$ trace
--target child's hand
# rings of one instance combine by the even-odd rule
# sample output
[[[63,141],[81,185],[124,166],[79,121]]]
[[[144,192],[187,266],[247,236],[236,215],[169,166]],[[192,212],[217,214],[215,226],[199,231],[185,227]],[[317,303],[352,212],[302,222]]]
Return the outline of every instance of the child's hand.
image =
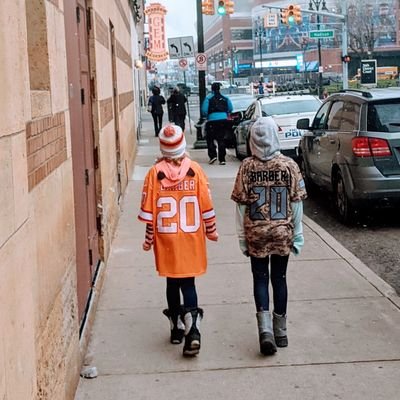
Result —
[[[209,240],[214,241],[218,241],[219,236],[217,232],[215,231],[211,233],[207,233],[206,235]]]
[[[151,244],[147,243],[148,242],[144,242],[142,246],[142,247],[144,251],[148,251],[151,250]]]

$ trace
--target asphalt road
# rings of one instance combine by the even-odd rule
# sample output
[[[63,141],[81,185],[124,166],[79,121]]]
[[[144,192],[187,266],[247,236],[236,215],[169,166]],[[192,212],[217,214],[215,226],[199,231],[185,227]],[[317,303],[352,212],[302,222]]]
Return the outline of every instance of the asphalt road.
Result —
[[[391,209],[369,210],[367,214],[361,218],[354,224],[350,226],[344,225],[337,221],[334,208],[334,201],[327,193],[317,191],[314,193],[310,193],[308,198],[304,204],[304,210],[306,215],[322,227],[346,248],[361,260],[372,270],[388,283],[400,294],[400,213],[395,209]]]

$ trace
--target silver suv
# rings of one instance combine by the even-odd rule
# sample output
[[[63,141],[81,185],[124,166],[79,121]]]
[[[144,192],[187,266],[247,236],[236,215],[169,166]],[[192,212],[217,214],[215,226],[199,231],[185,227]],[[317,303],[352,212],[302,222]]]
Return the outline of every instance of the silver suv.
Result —
[[[343,222],[350,222],[358,209],[371,205],[390,206],[400,202],[400,87],[390,89],[374,89],[367,91],[346,90],[332,95],[324,102],[317,112],[311,124],[309,119],[301,119],[297,121],[297,128],[307,130],[301,138],[299,150],[299,161],[307,186],[317,185],[333,192],[339,219]]]

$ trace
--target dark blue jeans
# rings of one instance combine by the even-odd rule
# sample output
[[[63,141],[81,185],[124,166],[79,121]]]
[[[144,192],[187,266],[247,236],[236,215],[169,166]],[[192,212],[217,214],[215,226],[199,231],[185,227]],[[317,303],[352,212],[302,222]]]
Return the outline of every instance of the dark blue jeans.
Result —
[[[181,307],[181,299],[180,294],[182,291],[183,301],[183,305],[186,310],[197,309],[198,306],[197,295],[195,284],[195,277],[183,278],[173,278],[167,277],[166,282],[167,280],[166,295],[167,299],[168,307],[171,312],[178,312]]]
[[[251,256],[251,265],[253,277],[253,290],[255,303],[257,311],[269,311],[269,262],[271,271],[270,275],[273,294],[273,298],[274,312],[280,315],[286,314],[288,293],[287,289],[286,274],[289,256],[270,255],[264,258],[258,258]]]

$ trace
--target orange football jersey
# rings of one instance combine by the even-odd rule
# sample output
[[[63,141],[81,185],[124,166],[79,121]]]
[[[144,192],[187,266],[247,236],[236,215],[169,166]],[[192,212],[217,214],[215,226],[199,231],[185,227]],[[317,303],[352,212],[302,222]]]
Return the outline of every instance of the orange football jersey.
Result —
[[[153,225],[154,235],[154,250],[157,272],[162,276],[180,278],[198,276],[206,272],[207,263],[205,223],[214,220],[215,216],[207,178],[200,166],[196,162],[191,161],[192,176],[187,175],[178,185],[168,188],[162,187],[162,180],[158,179],[156,166],[152,167],[146,176],[142,192],[141,208],[138,218],[142,221]]]

